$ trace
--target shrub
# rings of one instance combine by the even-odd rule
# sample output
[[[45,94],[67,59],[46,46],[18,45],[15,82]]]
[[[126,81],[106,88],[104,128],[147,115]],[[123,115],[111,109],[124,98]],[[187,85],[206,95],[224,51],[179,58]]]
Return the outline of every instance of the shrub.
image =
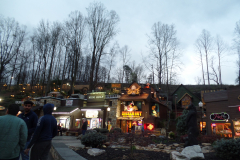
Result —
[[[115,128],[110,131],[112,133],[119,132],[117,133],[122,133],[122,132],[121,128]]]
[[[186,110],[183,110],[183,114],[176,119],[176,130],[179,136],[181,135],[185,135],[187,131],[186,124],[186,117],[187,119],[188,110],[184,109]]]
[[[185,141],[188,136],[187,134],[185,135],[180,136],[180,141],[181,143],[185,143]]]
[[[236,139],[227,139],[229,140],[224,139],[218,140],[216,141],[214,146],[213,147],[216,153],[216,155],[222,159],[230,160],[234,160],[239,159],[240,151],[240,138]]]
[[[89,147],[90,146],[94,148],[99,147],[101,147],[106,140],[106,136],[99,133],[91,133],[84,135],[83,137],[82,135],[81,141],[83,145],[84,143],[84,145]]]
[[[174,139],[175,138],[175,134],[172,132],[170,132],[169,135],[170,138]]]
[[[95,128],[92,130],[97,130],[95,131],[100,132],[100,128]]]
[[[101,128],[100,131],[100,133],[108,133],[109,131],[109,130],[105,128]]]
[[[211,143],[211,144],[216,141],[221,139],[221,136],[217,135],[202,135],[197,138],[199,142],[204,143]]]

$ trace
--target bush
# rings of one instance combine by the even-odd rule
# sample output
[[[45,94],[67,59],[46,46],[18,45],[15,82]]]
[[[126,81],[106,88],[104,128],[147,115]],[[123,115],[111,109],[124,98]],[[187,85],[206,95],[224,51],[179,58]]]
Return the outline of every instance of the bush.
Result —
[[[87,134],[83,136],[82,136],[81,140],[82,144],[83,144],[88,147],[90,147],[90,146],[94,148],[99,147],[101,147],[106,140],[106,136],[99,133],[91,133]]]
[[[176,129],[177,133],[180,137],[180,135],[185,135],[187,132],[186,120],[188,112],[189,111],[185,109],[184,111],[183,109],[183,114],[176,119]]]
[[[105,128],[101,128],[100,131],[100,133],[108,133],[109,131],[109,130]]]
[[[95,128],[92,130],[97,130],[95,131],[100,132],[100,128]]]
[[[240,138],[236,139],[227,139],[229,140],[224,139],[218,140],[216,141],[214,146],[213,147],[216,153],[216,155],[222,159],[230,160],[234,160],[239,159],[240,151]]]
[[[175,138],[175,134],[172,132],[170,132],[169,135],[170,138],[174,139]]]
[[[122,133],[122,132],[121,128],[115,128],[110,131],[112,133],[119,132],[117,133]]]
[[[216,141],[221,139],[221,136],[215,135],[202,135],[197,138],[199,142],[204,143],[211,143],[211,144]]]

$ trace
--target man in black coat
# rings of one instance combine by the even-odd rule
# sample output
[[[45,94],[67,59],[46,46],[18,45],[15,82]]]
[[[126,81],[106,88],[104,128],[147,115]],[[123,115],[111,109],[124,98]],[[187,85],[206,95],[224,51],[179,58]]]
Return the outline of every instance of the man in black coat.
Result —
[[[85,135],[85,133],[87,129],[87,123],[86,119],[83,119],[82,131],[82,135]]]
[[[197,137],[199,134],[199,130],[197,124],[197,112],[195,107],[192,103],[187,107],[185,108],[190,111],[188,112],[186,122],[188,138],[185,143],[184,147],[195,145],[198,145]]]

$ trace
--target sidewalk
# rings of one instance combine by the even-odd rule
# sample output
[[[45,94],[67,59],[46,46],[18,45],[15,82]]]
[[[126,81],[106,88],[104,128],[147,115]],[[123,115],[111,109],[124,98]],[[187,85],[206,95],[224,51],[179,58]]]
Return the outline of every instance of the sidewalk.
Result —
[[[52,146],[51,151],[50,151],[53,158],[53,159],[66,160],[87,160],[69,148],[68,147],[68,146],[77,147],[83,148],[85,146],[83,145],[82,145],[80,140],[76,139],[76,137],[74,136],[56,136],[52,141]]]

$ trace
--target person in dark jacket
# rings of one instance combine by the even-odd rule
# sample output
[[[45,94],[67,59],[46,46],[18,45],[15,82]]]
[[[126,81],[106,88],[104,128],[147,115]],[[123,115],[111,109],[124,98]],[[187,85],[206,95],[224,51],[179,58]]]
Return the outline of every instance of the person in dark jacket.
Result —
[[[82,131],[82,135],[85,135],[85,133],[87,129],[87,123],[86,119],[83,119]]]
[[[60,123],[59,123],[57,127],[58,127],[58,132],[60,132],[61,137],[62,135],[62,129]]]
[[[192,103],[185,108],[190,111],[188,112],[186,120],[187,131],[188,137],[185,143],[184,147],[195,145],[198,145],[197,137],[199,134],[199,130],[197,124],[197,113],[196,108]]]
[[[44,117],[43,115],[38,121],[36,129],[30,142],[27,148],[24,152],[27,154],[31,147],[30,159],[32,160],[36,160],[40,159],[43,160],[47,160],[49,152],[50,151],[52,138],[54,138],[57,134],[57,123],[56,119],[52,116],[54,105],[50,103],[48,103],[43,106]]]
[[[24,120],[27,126],[28,130],[28,134],[27,141],[25,145],[25,147],[23,151],[21,153],[22,160],[29,160],[29,156],[25,154],[24,155],[24,151],[27,147],[30,142],[30,140],[35,130],[37,125],[38,117],[36,113],[31,110],[34,103],[32,101],[28,101],[28,100],[24,102],[24,112],[19,115],[18,117]]]

